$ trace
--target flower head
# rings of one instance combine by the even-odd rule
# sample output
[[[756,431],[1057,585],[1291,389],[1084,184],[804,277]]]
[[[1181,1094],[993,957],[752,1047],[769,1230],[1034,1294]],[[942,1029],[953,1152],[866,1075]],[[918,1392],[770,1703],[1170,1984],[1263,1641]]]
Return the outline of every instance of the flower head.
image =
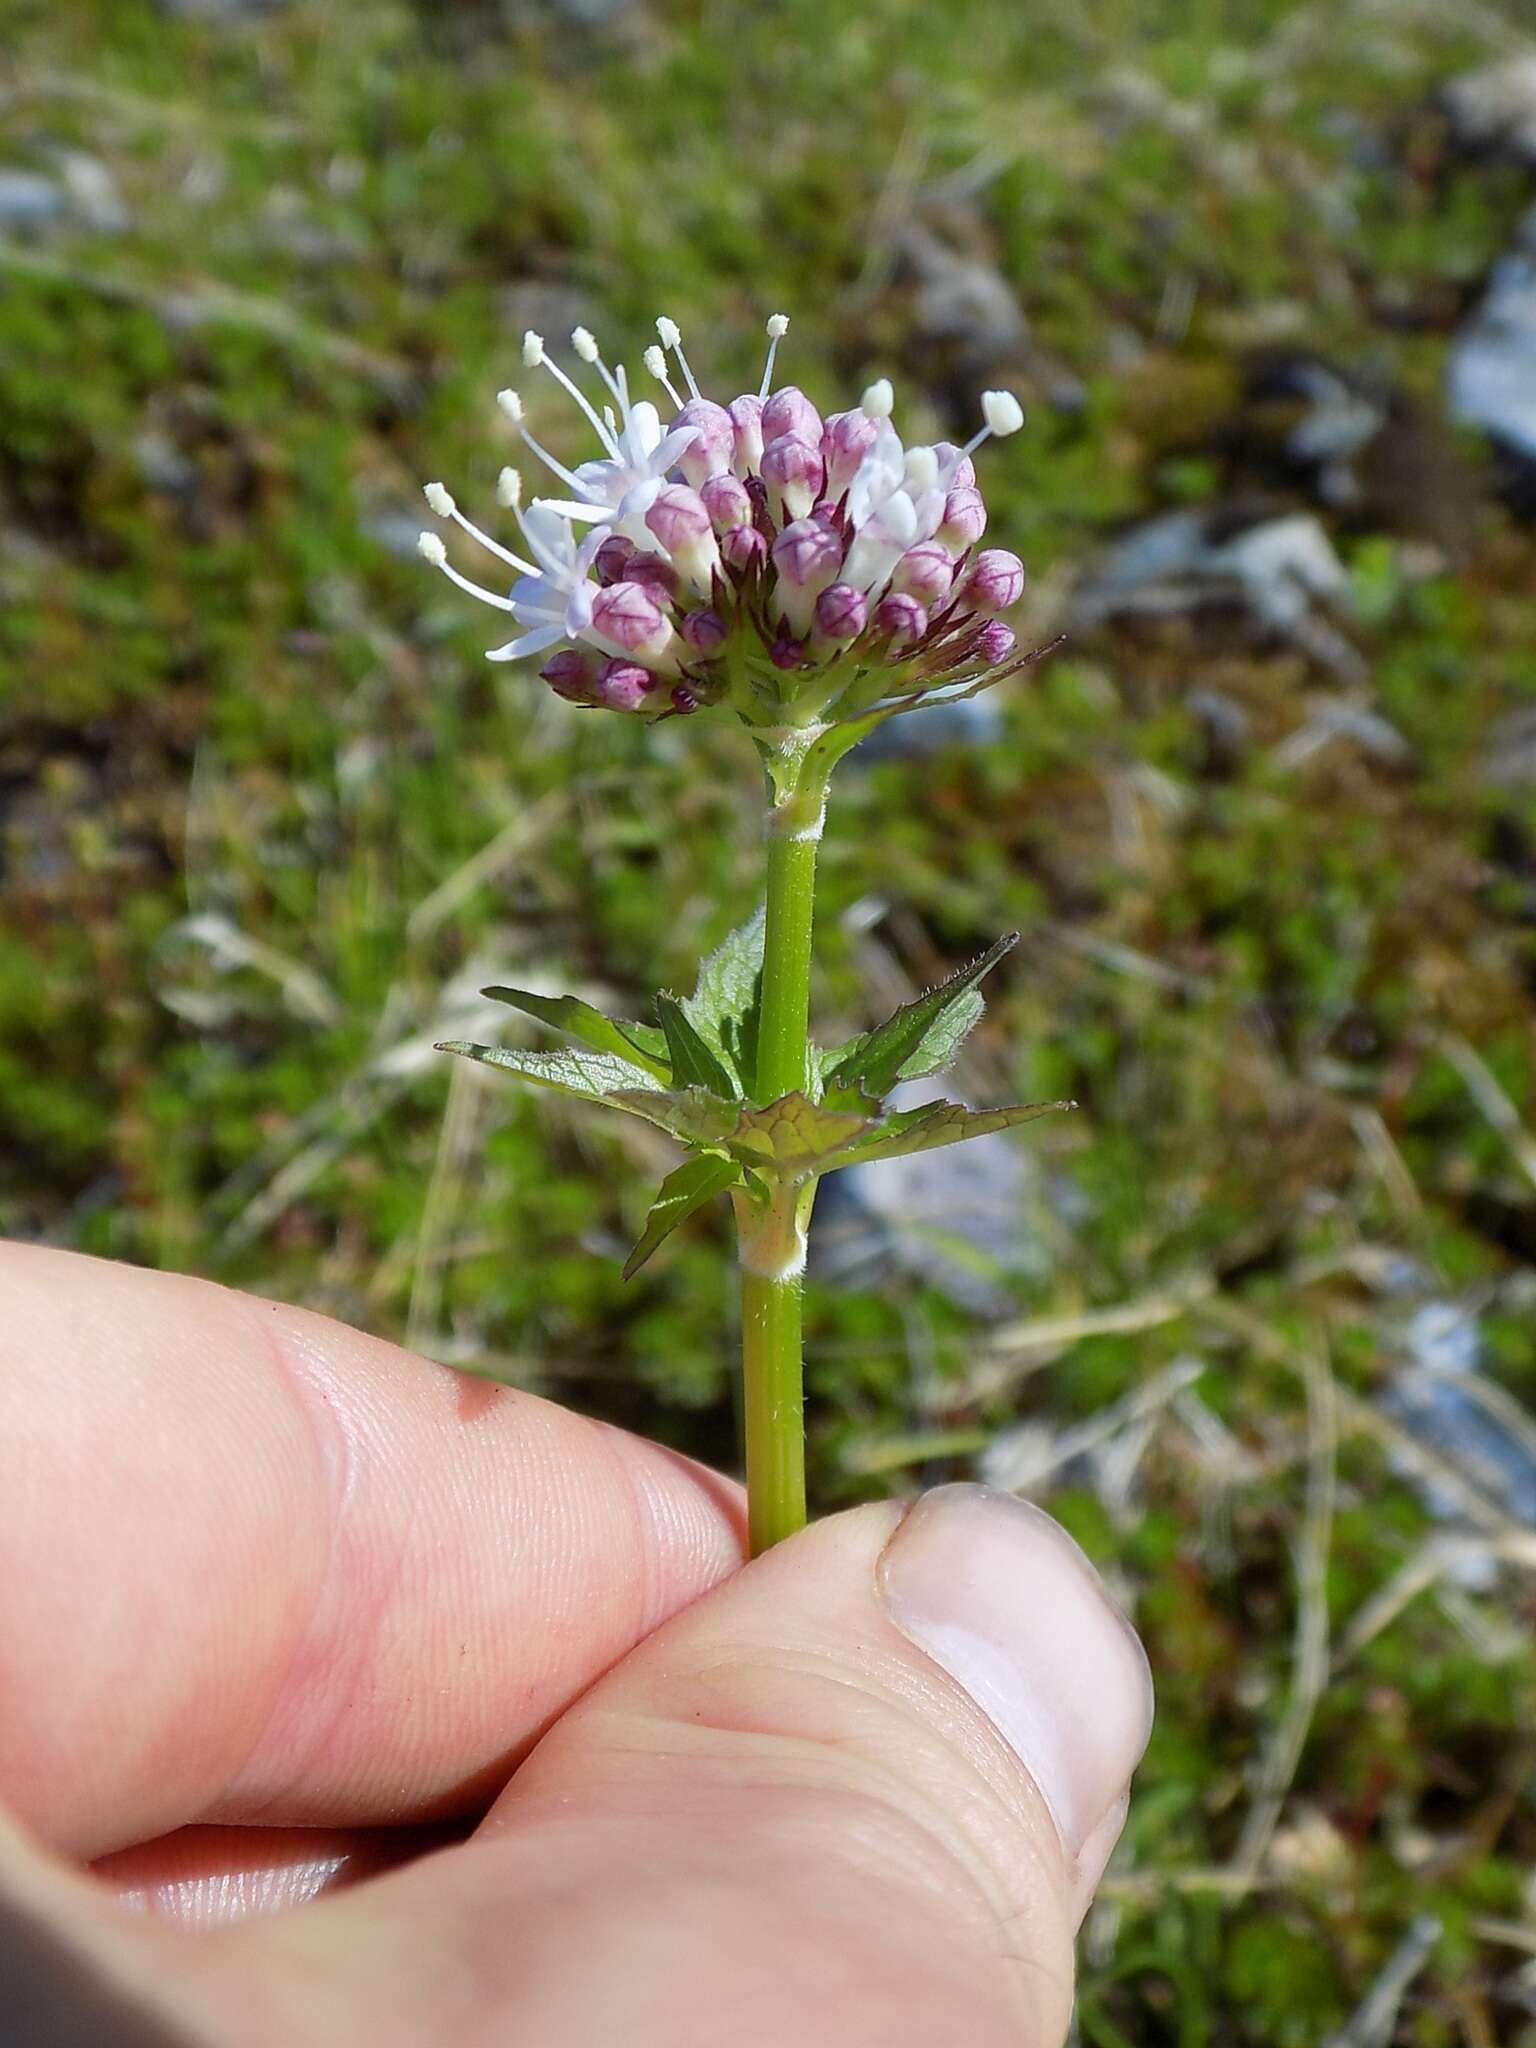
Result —
[[[1018,600],[1025,578],[1019,559],[999,549],[976,550],[987,521],[973,457],[984,441],[1018,432],[1024,412],[1010,392],[983,393],[981,426],[968,443],[905,444],[894,422],[895,392],[885,377],[868,384],[858,406],[825,416],[795,384],[773,385],[776,354],[789,322],[774,314],[761,386],[720,403],[700,390],[677,323],[663,316],[643,360],[671,411],[632,395],[624,366],[610,366],[587,328],[572,332],[573,375],[532,331],[523,338],[523,364],[558,386],[598,441],[597,454],[568,466],[530,433],[525,397],[510,388],[497,395],[503,413],[561,490],[525,505],[519,472],[503,470],[496,495],[515,520],[521,545],[514,550],[466,518],[443,483],[426,485],[428,507],[512,573],[507,591],[469,579],[452,563],[442,534],[423,535],[422,554],[461,588],[514,617],[522,633],[489,653],[495,661],[546,654],[540,674],[568,701],[654,717],[684,713],[725,700],[750,724],[782,723],[803,700],[817,716],[986,680],[1013,656],[1013,635],[995,616]]]

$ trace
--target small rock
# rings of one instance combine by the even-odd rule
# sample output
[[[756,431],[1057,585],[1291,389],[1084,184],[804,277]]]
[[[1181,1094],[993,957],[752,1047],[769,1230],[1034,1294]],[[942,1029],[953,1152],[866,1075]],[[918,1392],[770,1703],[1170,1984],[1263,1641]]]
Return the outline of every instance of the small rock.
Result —
[[[1501,789],[1536,788],[1536,705],[1526,704],[1517,707],[1497,720],[1491,731],[1482,769],[1482,780],[1486,786]]]
[[[69,213],[68,194],[57,180],[44,174],[20,167],[0,166],[0,229],[14,233],[35,233],[60,225]]]
[[[1354,461],[1386,425],[1387,409],[1383,399],[1324,359],[1306,354],[1274,353],[1256,359],[1250,374],[1247,396],[1250,426],[1261,432],[1267,428],[1276,450],[1287,466],[1308,476],[1320,500],[1332,506],[1356,506],[1362,495]]]
[[[1522,1415],[1509,1394],[1479,1397],[1483,1343],[1477,1311],[1460,1302],[1439,1300],[1422,1303],[1409,1317],[1399,1339],[1400,1365],[1383,1402],[1411,1434],[1421,1439],[1517,1521],[1536,1527],[1536,1421]],[[1422,1488],[1432,1511],[1445,1519],[1460,1519],[1459,1503],[1452,1491],[1429,1481]]]
[[[1536,169],[1536,53],[1506,58],[1453,80],[1444,88],[1440,99],[1450,120],[1453,137],[1461,148],[1498,153]]]
[[[1126,533],[1089,571],[1073,595],[1070,614],[1078,627],[1091,628],[1111,623],[1215,615],[1233,620],[1252,637],[1288,639],[1338,674],[1354,678],[1362,672],[1360,657],[1327,620],[1326,610],[1348,606],[1349,580],[1324,528],[1312,515],[1298,513],[1255,517],[1234,506],[1161,514]]]
[[[553,348],[564,349],[573,328],[584,325],[594,330],[600,343],[604,340],[601,324],[594,312],[591,296],[578,288],[562,281],[527,278],[511,283],[500,295],[499,315],[509,333],[519,337],[530,328],[545,337]]]
[[[82,150],[57,150],[56,159],[73,215],[83,225],[101,233],[121,233],[131,225],[131,218],[107,166],[98,158]]]
[[[1042,1247],[1024,1230],[1024,1209],[1033,1171],[1027,1155],[1005,1133],[993,1133],[958,1146],[843,1169],[827,1177],[819,1196],[812,1256],[820,1278],[868,1286],[893,1267],[937,1288],[961,1307],[983,1318],[1006,1315],[1012,1306],[1004,1281],[1021,1272],[1041,1272],[1046,1262]],[[934,1082],[903,1084],[894,1093],[894,1105],[905,1110],[953,1093]]]
[[[1513,249],[1494,265],[1484,297],[1453,343],[1447,365],[1448,399],[1453,416],[1485,431],[1513,471],[1512,481],[1536,488],[1536,212],[1534,208],[1523,220]]]
[[[905,217],[891,236],[890,259],[894,288],[903,299],[902,316],[908,335],[905,353],[918,379],[943,402],[958,426],[970,433],[983,388],[1024,383],[1057,409],[1075,412],[1083,403],[1083,385],[1068,370],[1044,357],[1036,347],[1016,292],[991,256],[988,236],[969,208],[930,208],[928,218]]]
[[[428,522],[423,513],[408,508],[384,507],[368,513],[362,521],[363,531],[386,552],[401,561],[414,561],[419,557],[418,543],[421,532]]]
[[[1205,741],[1207,773],[1222,775],[1235,773],[1247,752],[1252,738],[1252,722],[1246,707],[1223,691],[1202,687],[1191,691],[1186,698],[1187,709],[1199,721]]]
[[[983,746],[997,741],[1004,729],[1002,710],[990,694],[931,703],[918,710],[890,718],[856,746],[848,758],[853,767],[884,760],[923,759],[956,746]]]
[[[133,452],[140,475],[149,488],[170,497],[185,499],[195,494],[198,481],[198,470],[169,435],[155,429],[149,429],[138,435],[133,444]]]

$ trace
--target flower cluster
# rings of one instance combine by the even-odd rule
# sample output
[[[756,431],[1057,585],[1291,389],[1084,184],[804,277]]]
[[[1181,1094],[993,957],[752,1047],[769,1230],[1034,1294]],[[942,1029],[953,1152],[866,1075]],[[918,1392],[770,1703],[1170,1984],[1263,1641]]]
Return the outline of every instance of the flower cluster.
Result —
[[[652,401],[632,398],[623,365],[611,370],[585,328],[572,333],[573,352],[603,385],[595,403],[531,331],[523,340],[524,365],[546,371],[581,409],[603,452],[569,469],[531,436],[519,394],[502,390],[499,405],[566,494],[524,502],[519,471],[502,470],[497,497],[516,519],[526,553],[517,553],[469,521],[441,482],[425,486],[429,506],[516,574],[508,595],[480,585],[456,570],[438,533],[422,534],[420,552],[460,587],[513,617],[523,631],[488,654],[495,662],[546,655],[541,673],[559,695],[575,703],[658,717],[728,701],[751,723],[767,723],[809,700],[827,716],[894,696],[974,684],[1007,673],[1016,638],[999,617],[1020,599],[1025,569],[1013,553],[979,546],[988,520],[971,457],[983,440],[1016,432],[1024,417],[1017,398],[1001,390],[983,394],[984,425],[967,444],[904,445],[892,423],[893,389],[885,378],[870,385],[857,408],[824,417],[796,386],[772,389],[775,352],[789,322],[773,316],[761,389],[721,405],[701,395],[675,323],[663,317],[643,361],[674,409],[670,427]]]

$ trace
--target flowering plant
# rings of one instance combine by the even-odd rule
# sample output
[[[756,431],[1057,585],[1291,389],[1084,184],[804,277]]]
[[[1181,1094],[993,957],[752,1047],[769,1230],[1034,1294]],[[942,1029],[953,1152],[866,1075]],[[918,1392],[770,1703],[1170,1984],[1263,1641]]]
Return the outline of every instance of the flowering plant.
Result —
[[[670,427],[579,327],[571,346],[604,387],[596,404],[530,332],[522,356],[564,388],[598,438],[601,455],[569,469],[532,437],[518,393],[501,391],[499,405],[566,493],[525,503],[519,472],[503,469],[497,498],[514,516],[527,554],[518,554],[470,521],[441,482],[424,487],[430,508],[516,574],[508,595],[472,581],[451,564],[439,533],[423,533],[420,552],[462,589],[512,616],[523,630],[487,658],[546,657],[541,676],[570,703],[653,720],[715,712],[747,728],[766,769],[767,874],[764,907],[704,963],[692,996],[656,995],[654,1024],[612,1019],[573,997],[548,998],[508,987],[486,991],[566,1035],[573,1049],[534,1053],[451,1041],[441,1048],[651,1121],[682,1142],[689,1156],[662,1184],[624,1272],[632,1275],[686,1217],[722,1192],[734,1203],[741,1266],[746,1464],[753,1552],[802,1526],[805,1513],[800,1293],[817,1180],[828,1171],[950,1144],[1027,1120],[1058,1104],[979,1110],[942,1100],[901,1112],[886,1102],[896,1084],[945,1069],[982,1011],[977,984],[1014,942],[1014,934],[867,1033],[830,1049],[810,1042],[808,1020],[815,867],[830,777],[839,759],[886,719],[987,688],[1033,661],[999,617],[1020,599],[1025,569],[1013,553],[979,546],[988,518],[971,457],[986,438],[1016,432],[1024,414],[1011,392],[985,392],[982,427],[967,444],[904,445],[892,422],[892,385],[877,380],[856,408],[824,418],[796,386],[772,389],[775,357],[788,320],[773,316],[761,388],[721,406],[701,394],[674,322],[662,318],[644,363],[675,411]]]

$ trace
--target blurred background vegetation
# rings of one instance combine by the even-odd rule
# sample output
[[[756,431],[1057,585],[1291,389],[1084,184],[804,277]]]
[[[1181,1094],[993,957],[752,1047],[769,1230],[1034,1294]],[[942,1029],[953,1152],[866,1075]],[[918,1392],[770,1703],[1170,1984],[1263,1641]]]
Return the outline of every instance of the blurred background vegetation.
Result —
[[[1014,383],[1031,421],[986,461],[994,532],[1032,565],[1024,630],[1070,644],[1006,702],[845,771],[825,856],[818,1012],[845,1030],[1018,925],[961,1085],[975,1100],[1074,1095],[1077,1115],[828,1194],[809,1323],[814,1485],[823,1506],[977,1472],[1048,1502],[1100,1562],[1149,1641],[1162,1710],[1123,1848],[1086,1933],[1079,2034],[1095,2045],[1536,2042],[1536,1335],[1536,1139],[1528,1124],[1536,958],[1536,73],[1516,0],[870,0],[0,0],[0,1228],[290,1297],[733,1463],[732,1317],[724,1217],[702,1217],[627,1289],[617,1276],[667,1148],[432,1055],[433,1038],[483,1024],[482,983],[572,987],[637,1007],[752,906],[760,858],[753,765],[729,733],[572,714],[528,675],[484,664],[485,620],[413,559],[423,478],[489,504],[520,331],[587,325],[632,362],[666,310],[712,386],[756,374],[764,314],[790,310],[789,372],[827,407],[890,373],[905,427],[963,432],[983,384]]]

